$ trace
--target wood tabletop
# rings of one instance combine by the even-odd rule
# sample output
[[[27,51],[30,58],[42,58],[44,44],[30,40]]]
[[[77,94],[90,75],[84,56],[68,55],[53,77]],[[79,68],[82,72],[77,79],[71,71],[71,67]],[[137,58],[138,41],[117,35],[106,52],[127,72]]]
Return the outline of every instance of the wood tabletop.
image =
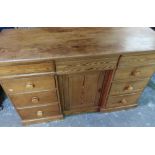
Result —
[[[39,28],[23,29],[5,30],[0,33],[0,63],[9,62],[28,61],[50,59],[54,59],[70,57],[91,56],[95,55],[118,54],[124,54],[142,52],[151,52],[155,51],[155,33],[152,29],[148,28],[133,27],[127,28],[107,28],[102,28]]]

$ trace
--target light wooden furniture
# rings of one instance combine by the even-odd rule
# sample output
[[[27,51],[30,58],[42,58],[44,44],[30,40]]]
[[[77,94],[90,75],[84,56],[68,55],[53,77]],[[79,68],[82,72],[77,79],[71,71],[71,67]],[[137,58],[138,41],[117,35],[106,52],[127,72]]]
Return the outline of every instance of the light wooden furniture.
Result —
[[[0,83],[7,95],[10,99],[15,107],[21,118],[23,123],[26,124],[50,121],[57,119],[62,119],[64,115],[86,112],[103,112],[129,108],[137,106],[137,101],[151,76],[155,70],[155,33],[149,28],[34,28],[30,29],[3,30],[0,34]]]

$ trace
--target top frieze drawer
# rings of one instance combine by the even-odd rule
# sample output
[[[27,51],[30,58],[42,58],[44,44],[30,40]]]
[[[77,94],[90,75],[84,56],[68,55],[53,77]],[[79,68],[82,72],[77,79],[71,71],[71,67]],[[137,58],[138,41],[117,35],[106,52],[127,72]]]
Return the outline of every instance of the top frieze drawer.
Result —
[[[73,58],[75,59],[58,60],[56,62],[56,70],[58,74],[65,74],[74,73],[83,72],[99,70],[110,70],[115,68],[117,63],[118,59],[119,56],[104,57],[100,56],[102,57],[90,58],[84,58],[84,57],[80,59],[78,58],[79,59]]]
[[[18,75],[25,74],[40,73],[51,72],[55,72],[55,70],[54,63],[52,62],[38,62],[36,63],[30,63],[18,64],[14,64],[10,65],[0,66],[0,76]]]
[[[120,60],[118,68],[119,67],[123,67],[138,66],[153,65],[155,65],[155,54],[143,54],[141,55],[134,55],[128,56],[126,55],[121,57]]]

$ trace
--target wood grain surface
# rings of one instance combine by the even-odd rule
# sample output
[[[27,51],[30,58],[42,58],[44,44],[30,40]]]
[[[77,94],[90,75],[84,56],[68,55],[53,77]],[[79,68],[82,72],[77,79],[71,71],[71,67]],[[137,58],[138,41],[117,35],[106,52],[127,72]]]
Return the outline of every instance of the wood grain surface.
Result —
[[[22,122],[25,124],[48,121],[50,120],[63,118],[63,114],[72,114],[86,112],[108,111],[133,107],[137,105],[137,101],[142,91],[145,87],[148,81],[155,70],[155,32],[149,28],[140,28],[136,27],[124,28],[115,27],[104,28],[99,27],[71,28],[65,28],[37,28],[27,29],[5,30],[0,33],[0,82],[6,93],[10,98],[22,119]]]
[[[89,27],[85,28],[61,28],[41,28],[23,29],[9,30],[5,30],[0,33],[0,63],[3,62],[27,61],[36,60],[52,59],[61,58],[71,57],[90,56],[98,55],[115,54],[123,54],[135,52],[155,52],[155,34],[153,30],[149,28],[136,27],[136,28],[132,27],[128,28],[119,27],[115,28],[114,27],[102,28],[93,28]]]
[[[26,93],[30,92],[28,93],[36,92],[40,91],[51,90],[56,88],[54,76],[48,75],[43,75],[39,76],[30,76],[26,78],[14,78],[3,80],[1,84],[2,84],[4,90],[10,94]]]

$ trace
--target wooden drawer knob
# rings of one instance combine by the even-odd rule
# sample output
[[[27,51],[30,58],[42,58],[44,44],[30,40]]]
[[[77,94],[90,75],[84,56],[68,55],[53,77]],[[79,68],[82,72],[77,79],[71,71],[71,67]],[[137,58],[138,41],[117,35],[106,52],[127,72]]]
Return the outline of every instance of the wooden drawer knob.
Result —
[[[139,76],[141,72],[139,71],[134,71],[130,74],[133,76]]]
[[[39,98],[37,97],[33,97],[32,99],[32,103],[38,103],[39,102]]]
[[[31,89],[32,89],[36,86],[32,83],[30,82],[26,84],[26,88]]]
[[[38,117],[42,117],[43,115],[43,111],[37,111],[37,115]]]
[[[11,88],[10,87],[9,92],[13,92],[13,89]]]
[[[120,102],[120,103],[125,104],[127,104],[128,103],[126,99],[122,99]]]
[[[123,90],[128,91],[132,91],[134,89],[133,86],[130,85],[124,88],[126,89]]]

